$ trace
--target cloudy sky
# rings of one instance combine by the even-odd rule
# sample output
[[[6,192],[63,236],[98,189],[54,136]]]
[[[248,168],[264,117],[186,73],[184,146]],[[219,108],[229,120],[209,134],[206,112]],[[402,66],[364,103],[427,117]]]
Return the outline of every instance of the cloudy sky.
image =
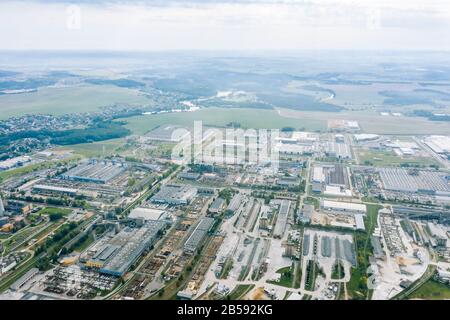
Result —
[[[56,49],[61,50],[168,50],[247,50],[254,49],[277,50],[319,49],[367,49],[450,50],[450,1],[446,0],[279,0],[157,0],[14,0],[0,0],[0,50]]]

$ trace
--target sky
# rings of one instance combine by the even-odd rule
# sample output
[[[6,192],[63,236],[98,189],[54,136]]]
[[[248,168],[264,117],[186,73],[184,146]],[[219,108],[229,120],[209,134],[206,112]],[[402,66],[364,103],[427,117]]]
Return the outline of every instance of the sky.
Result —
[[[450,1],[442,0],[255,0],[153,0],[147,1],[129,0],[0,0],[0,50],[104,50],[137,51],[196,50],[299,50],[342,49],[375,50],[450,50]]]

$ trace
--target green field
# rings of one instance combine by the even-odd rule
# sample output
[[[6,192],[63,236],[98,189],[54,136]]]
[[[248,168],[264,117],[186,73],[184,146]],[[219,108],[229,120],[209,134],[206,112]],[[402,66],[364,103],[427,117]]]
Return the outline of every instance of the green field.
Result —
[[[254,284],[248,284],[244,285],[240,284],[242,285],[237,285],[230,293],[227,297],[227,300],[237,300],[241,299],[244,295],[251,291],[255,286]]]
[[[127,122],[126,127],[131,130],[134,134],[143,134],[163,124],[183,125],[184,126],[193,127],[195,121],[203,121],[203,126],[211,126],[224,127],[231,122],[239,122],[242,128],[251,128],[258,129],[262,128],[273,129],[280,129],[288,126],[297,129],[303,128],[310,131],[321,130],[326,129],[326,122],[321,120],[307,120],[287,118],[281,116],[274,110],[236,109],[214,108],[206,108],[195,112],[171,113],[152,115],[145,115],[122,119]]]
[[[15,176],[20,176],[31,172],[37,170],[43,169],[47,167],[49,163],[45,162],[44,163],[40,163],[29,165],[5,171],[0,172],[0,181],[8,179]]]
[[[416,299],[437,300],[450,299],[450,286],[443,284],[432,279],[430,279],[408,297],[410,299]]]
[[[381,167],[390,166],[399,166],[402,164],[407,164],[410,166],[414,166],[427,167],[431,165],[435,165],[439,166],[439,163],[431,157],[416,157],[414,156],[404,157],[396,155],[394,152],[384,151],[378,151],[358,149],[357,151],[359,159],[361,164],[369,163],[375,166],[383,166]]]
[[[292,278],[293,274],[292,266],[286,266],[288,267],[284,267],[276,271],[276,273],[281,274],[280,279],[279,281],[266,281],[269,283],[278,285],[286,287],[292,287]]]
[[[70,214],[72,210],[64,208],[47,207],[42,209],[35,214],[40,215],[48,214],[46,215],[56,214],[61,213],[59,214],[65,215]]]
[[[324,121],[337,119],[352,120],[358,121],[362,132],[367,133],[401,135],[422,135],[439,134],[446,135],[450,134],[450,130],[448,122],[436,121],[431,121],[424,118],[403,116],[399,117],[387,116],[389,117],[382,116],[377,112],[368,110],[362,111],[323,112],[311,111],[302,111],[279,108],[280,114],[293,120],[298,119],[298,121],[310,121],[319,120]]]
[[[116,151],[116,149],[124,145],[126,139],[121,138],[117,139],[113,139],[109,140],[90,143],[85,143],[72,145],[63,147],[58,147],[54,150],[72,150],[76,154],[86,157],[96,157],[105,155],[106,156],[110,155]]]
[[[367,286],[367,277],[368,279],[367,269],[369,266],[369,257],[373,254],[373,250],[370,238],[375,228],[378,215],[378,211],[382,207],[374,204],[372,205],[367,205],[367,215],[365,219],[366,232],[356,232],[354,236],[354,240],[356,244],[357,256],[357,267],[351,269],[351,276],[350,281],[346,284],[349,296],[353,299],[369,299],[371,294],[371,293]]]
[[[31,172],[48,168],[55,166],[58,163],[65,163],[71,160],[73,160],[77,157],[71,157],[64,160],[55,162],[53,161],[46,161],[38,163],[27,165],[13,169],[0,172],[0,181],[2,181],[8,179],[12,177],[17,177]]]
[[[6,119],[15,116],[21,116],[25,114],[41,113],[59,115],[76,112],[83,112],[96,111],[101,107],[113,105],[117,103],[136,105],[144,105],[149,103],[149,100],[135,90],[113,86],[85,85],[87,86],[63,88],[44,88],[40,89],[36,92],[18,94],[0,95],[0,104],[2,107],[2,112],[0,115],[0,119]]]

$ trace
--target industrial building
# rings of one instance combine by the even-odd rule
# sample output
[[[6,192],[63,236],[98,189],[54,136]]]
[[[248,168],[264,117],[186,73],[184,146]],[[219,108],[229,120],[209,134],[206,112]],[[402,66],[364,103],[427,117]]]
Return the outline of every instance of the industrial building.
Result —
[[[319,166],[315,166],[313,169],[313,173],[312,182],[321,183],[322,183],[325,181],[325,177],[323,167]]]
[[[377,140],[380,136],[376,134],[353,134],[354,138],[356,141],[357,142],[361,142]]]
[[[22,214],[26,215],[30,212],[32,208],[32,204],[26,202],[14,200],[8,200],[6,206],[9,212],[17,214]],[[2,215],[2,211],[5,212],[2,209],[3,205],[1,204],[0,204],[0,216]]]
[[[360,212],[365,214],[367,210],[366,205],[362,204],[346,202],[342,202],[326,200],[323,200],[322,207],[326,210],[338,211],[356,213],[360,213]]]
[[[193,187],[185,185],[184,186],[171,184],[169,184],[161,187],[160,191],[151,198],[151,201],[155,203],[164,203],[174,205],[184,205],[190,203],[197,193],[197,189]]]
[[[5,214],[5,210],[2,198],[1,199],[1,194],[0,196],[0,217],[4,216]]]
[[[209,217],[204,217],[206,218],[202,218],[192,233],[186,241],[183,247],[183,251],[188,254],[194,254],[212,226],[214,222],[214,219]]]
[[[358,230],[365,230],[364,215],[362,214],[356,214],[354,215],[356,228]]]
[[[154,208],[149,208],[139,207],[133,209],[128,216],[128,218],[133,219],[142,219],[146,221],[150,220],[159,221],[163,220],[166,218],[167,214],[165,210],[158,209]]]
[[[450,136],[443,136],[434,135],[427,137],[424,139],[424,143],[429,147],[435,152],[446,158],[450,157]]]
[[[214,201],[211,205],[208,210],[210,214],[217,214],[221,212],[224,207],[226,203],[224,199],[219,197],[218,198],[214,200]]]
[[[0,171],[7,170],[17,167],[22,166],[26,163],[30,162],[31,161],[31,157],[27,156],[20,156],[18,157],[12,158],[1,161],[0,162]]]
[[[176,143],[181,141],[190,135],[189,130],[181,126],[166,124],[168,125],[162,125],[155,129],[151,131],[144,136],[146,139],[158,141],[171,142]]]
[[[60,176],[61,179],[104,184],[108,182],[124,172],[127,169],[123,163],[114,161],[108,161],[104,160],[100,161],[94,159],[90,159],[87,163],[81,164],[71,169],[65,173]]]
[[[155,242],[159,233],[166,226],[166,222],[152,220],[148,220],[141,228],[134,228],[126,227],[100,247],[90,259],[86,262],[86,266],[97,269],[102,273],[117,276],[123,276],[129,269],[139,258],[145,250],[149,249]]]
[[[37,184],[32,187],[33,192],[40,194],[51,195],[57,195],[62,196],[60,195],[75,197],[78,193],[78,189],[62,187],[47,185]]]
[[[337,164],[327,170],[326,181],[328,185],[335,186],[348,186],[348,182],[346,169],[344,165],[340,164]]]
[[[314,212],[314,206],[309,204],[304,204],[303,207],[300,218],[299,218],[302,223],[310,223]]]
[[[279,201],[279,209],[276,222],[274,229],[273,236],[275,238],[282,238],[285,232],[288,217],[290,210],[291,205],[291,201],[287,200],[283,200]]]
[[[227,214],[234,215],[236,212],[239,208],[242,202],[242,195],[238,193],[234,195],[229,204],[226,210]]]
[[[379,170],[380,177],[386,190],[391,190],[407,192],[419,192],[435,194],[438,193],[443,194],[450,193],[450,186],[441,173],[432,171],[421,171],[414,169],[409,170],[401,168],[383,168]]]
[[[290,187],[294,187],[299,186],[300,182],[300,179],[297,177],[284,177],[277,179],[277,185],[281,186]]]
[[[200,173],[194,172],[183,171],[177,175],[178,178],[186,180],[190,180],[194,181],[199,179],[201,175]]]
[[[447,232],[442,229],[442,227],[434,223],[431,222],[427,223],[427,228],[432,238],[431,241],[433,247],[443,248],[445,249],[447,245],[447,242],[448,238],[446,233]]]
[[[351,159],[352,157],[350,147],[346,143],[340,142],[330,141],[325,144],[325,154],[329,157],[331,157],[341,159]]]

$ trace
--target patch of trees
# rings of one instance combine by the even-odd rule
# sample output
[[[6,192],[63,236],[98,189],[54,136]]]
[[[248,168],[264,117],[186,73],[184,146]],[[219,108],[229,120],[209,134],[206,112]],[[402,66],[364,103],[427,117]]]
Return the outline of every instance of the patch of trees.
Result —
[[[295,131],[295,128],[287,126],[288,127],[284,127],[280,130],[283,132],[291,132]]]
[[[83,129],[73,129],[60,131],[44,130],[31,130],[13,133],[1,136],[0,137],[0,144],[5,145],[17,140],[28,138],[34,138],[42,141],[47,140],[54,144],[62,145],[66,145],[91,142],[100,141],[117,138],[120,138],[128,135],[131,132],[122,125],[125,123],[117,122],[108,121],[104,122],[98,122],[90,127]]]

